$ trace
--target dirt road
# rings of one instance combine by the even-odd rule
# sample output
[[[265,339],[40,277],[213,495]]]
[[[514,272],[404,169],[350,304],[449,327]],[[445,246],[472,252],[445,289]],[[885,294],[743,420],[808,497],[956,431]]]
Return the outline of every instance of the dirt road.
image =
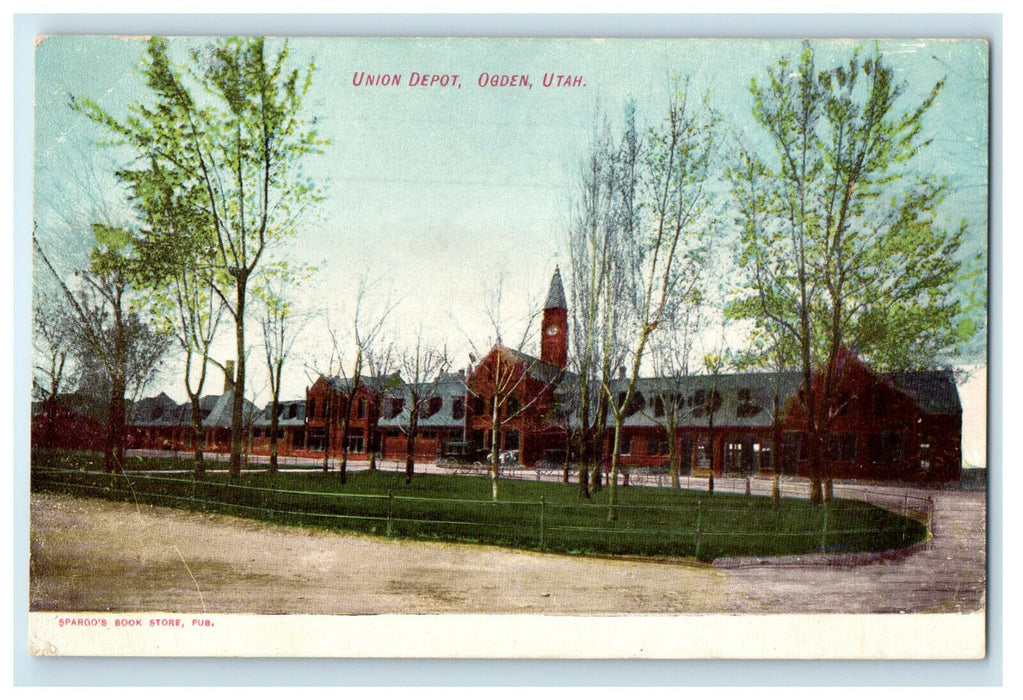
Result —
[[[271,525],[232,517],[45,494],[32,494],[30,607],[34,611],[133,611],[352,614],[384,613],[519,612],[565,614],[638,613],[971,611],[983,608],[985,599],[985,508],[983,492],[934,492],[936,507],[934,538],[928,546],[905,556],[852,567],[810,564],[773,563],[721,568],[684,561],[657,562],[533,553],[492,547],[393,540]]]

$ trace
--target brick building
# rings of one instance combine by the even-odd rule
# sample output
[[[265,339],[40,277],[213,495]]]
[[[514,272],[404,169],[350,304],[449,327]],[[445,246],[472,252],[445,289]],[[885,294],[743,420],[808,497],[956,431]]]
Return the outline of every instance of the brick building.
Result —
[[[628,469],[658,466],[667,463],[671,441],[678,447],[682,473],[730,475],[769,474],[774,452],[779,470],[787,474],[807,474],[807,429],[798,398],[802,381],[797,372],[641,378],[624,423],[621,464]],[[414,447],[417,459],[430,461],[455,442],[475,453],[491,450],[496,410],[498,451],[516,451],[522,464],[532,465],[550,450],[568,453],[574,418],[569,408],[578,377],[568,370],[568,309],[560,271],[555,269],[543,311],[539,358],[497,343],[470,371],[440,376],[426,390],[430,398],[419,408],[419,435]],[[953,481],[961,474],[962,410],[953,373],[947,369],[878,374],[851,352],[843,350],[838,369],[837,403],[825,449],[834,477],[872,480]],[[347,443],[349,455],[356,460],[367,458],[372,449],[388,459],[404,459],[410,400],[409,388],[396,375],[382,379],[363,377],[353,398]],[[332,455],[341,452],[341,419],[348,408],[351,379],[320,377],[307,390],[305,400],[283,402],[280,407],[279,437],[281,454],[322,454],[328,442]],[[190,410],[163,395],[140,402],[133,433],[140,446],[187,448]],[[228,448],[230,386],[222,395],[202,399],[208,450]],[[253,412],[253,452],[268,450],[269,411]],[[608,425],[605,455],[610,453],[613,427]],[[34,426],[33,439],[44,434]]]

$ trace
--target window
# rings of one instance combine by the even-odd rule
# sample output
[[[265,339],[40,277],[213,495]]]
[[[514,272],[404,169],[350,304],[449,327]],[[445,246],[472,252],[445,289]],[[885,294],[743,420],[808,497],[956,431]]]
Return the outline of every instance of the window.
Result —
[[[804,457],[805,443],[802,439],[802,435],[795,432],[787,432],[784,436],[783,450],[782,469],[783,473],[788,474],[795,474],[798,470],[798,464],[800,459]]]
[[[315,418],[316,401],[314,397],[310,397],[308,400],[308,413],[311,418]]]
[[[693,441],[691,435],[683,434],[679,440],[679,447],[680,469],[684,472],[688,472],[692,469],[693,447]]]
[[[452,401],[452,418],[455,420],[461,420],[465,414],[465,402],[463,397],[455,397]]]
[[[476,429],[472,431],[471,442],[474,449],[481,449],[485,447],[486,443],[486,431],[480,429]]]
[[[405,400],[403,397],[393,397],[388,400],[388,408],[386,417],[392,419],[398,416],[404,410]]]
[[[513,429],[505,432],[504,439],[504,450],[515,450],[519,449],[520,438],[519,437],[519,431]]]
[[[631,454],[631,441],[632,436],[629,434],[622,434],[620,441],[620,455],[626,456]]]
[[[762,410],[754,398],[751,390],[747,388],[740,388],[738,391],[738,402],[736,410],[737,417],[742,418],[749,418],[757,415]]]
[[[884,417],[888,411],[888,404],[887,397],[883,396],[880,394],[875,394],[873,402],[873,415],[877,418]]]
[[[660,417],[664,416],[665,412],[664,400],[660,397],[656,397],[654,401],[654,413],[655,417]]]
[[[347,449],[349,453],[361,453],[365,452],[365,443],[363,435],[359,434],[360,435],[349,435]]]
[[[438,397],[431,397],[419,405],[419,416],[422,420],[430,417],[437,413],[441,408],[443,404],[442,398]]]
[[[292,419],[296,418],[298,411],[298,404],[290,404],[287,409],[287,418]]]
[[[506,404],[507,410],[509,416],[513,415],[519,412],[520,408],[520,403],[517,397],[511,396],[513,397],[508,397]]]
[[[841,440],[839,435],[827,435],[827,447],[826,452],[827,456],[830,461],[838,461],[841,457]]]
[[[646,404],[645,398],[640,392],[636,391],[633,396],[627,407],[625,407],[625,415],[630,416],[644,409]],[[617,399],[617,406],[624,407],[627,392],[619,392]]]
[[[855,461],[857,458],[857,435],[854,433],[846,433],[842,435],[841,455],[841,459],[845,461]]]
[[[718,411],[722,404],[722,398],[720,394],[716,389],[709,392],[701,389],[695,391],[691,399],[692,413],[694,417],[699,418]]]
[[[892,432],[882,432],[870,436],[869,445],[869,454],[872,462],[885,463],[892,463],[901,461],[903,450],[903,439],[901,434]]]
[[[483,397],[477,396],[472,398],[472,407],[474,415],[482,415],[486,413],[486,405]]]
[[[711,438],[707,436],[700,436],[695,439],[694,454],[694,466],[703,469],[707,469],[711,467],[711,463],[712,447]]]
[[[923,471],[930,471],[933,465],[933,451],[931,443],[927,442],[923,442],[919,444],[919,468]]]
[[[743,443],[733,438],[728,440],[725,444],[725,467],[726,471],[742,471],[743,459]]]
[[[358,418],[361,419],[365,419],[367,415],[367,401],[365,397],[360,397],[357,404]]]
[[[646,450],[648,455],[666,455],[669,451],[669,446],[667,436],[649,435],[646,442]]]

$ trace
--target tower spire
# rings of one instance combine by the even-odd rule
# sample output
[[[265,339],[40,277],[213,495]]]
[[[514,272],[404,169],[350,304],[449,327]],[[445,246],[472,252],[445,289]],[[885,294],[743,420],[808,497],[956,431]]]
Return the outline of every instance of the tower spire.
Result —
[[[544,309],[562,309],[567,310],[567,303],[560,273],[560,269],[557,265],[551,281],[548,295],[545,304]]]
[[[559,267],[556,267],[550,286],[543,312],[541,347],[541,360],[565,368],[567,364],[568,325],[567,320],[567,303]]]

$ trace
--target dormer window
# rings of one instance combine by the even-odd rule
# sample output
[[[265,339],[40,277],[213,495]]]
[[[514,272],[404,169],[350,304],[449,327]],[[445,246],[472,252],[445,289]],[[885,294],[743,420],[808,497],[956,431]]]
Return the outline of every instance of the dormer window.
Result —
[[[386,418],[392,419],[398,416],[403,410],[405,401],[403,397],[391,397],[387,403],[388,406]]]
[[[736,409],[736,416],[739,418],[750,418],[760,413],[761,408],[756,402],[753,397],[752,391],[748,388],[739,388],[737,394],[738,401]]]
[[[426,419],[436,414],[441,408],[443,404],[442,398],[438,397],[431,397],[420,405],[419,412],[420,419]]]

